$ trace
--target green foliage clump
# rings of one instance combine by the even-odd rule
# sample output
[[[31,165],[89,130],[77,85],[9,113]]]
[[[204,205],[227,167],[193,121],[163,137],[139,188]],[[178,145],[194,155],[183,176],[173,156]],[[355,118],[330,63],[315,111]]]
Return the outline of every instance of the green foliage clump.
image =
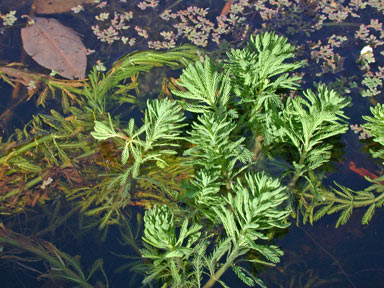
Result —
[[[275,230],[289,227],[288,217],[294,209],[301,213],[307,213],[303,204],[306,196],[297,189],[307,183],[314,185],[310,175],[330,160],[332,145],[329,140],[347,131],[346,118],[342,110],[350,102],[323,85],[318,85],[317,94],[308,89],[302,96],[289,97],[288,90],[298,88],[300,77],[292,75],[292,71],[300,67],[302,63],[288,63],[295,49],[283,38],[270,32],[252,37],[245,49],[230,51],[223,65],[214,62],[208,57],[187,66],[171,93],[180,98],[174,102],[166,99],[149,102],[142,127],[135,129],[133,119],[129,123],[129,128],[117,131],[115,122],[110,119],[108,124],[96,121],[93,136],[101,140],[113,138],[122,150],[122,163],[126,165],[123,184],[146,178],[145,171],[134,168],[147,162],[146,169],[167,169],[167,157],[174,148],[182,166],[191,167],[194,173],[182,183],[182,190],[175,192],[168,191],[166,182],[156,187],[163,189],[176,200],[185,204],[184,208],[169,203],[165,206],[156,206],[146,211],[142,256],[148,260],[134,269],[146,273],[145,285],[155,280],[171,287],[212,287],[216,281],[225,285],[220,278],[230,267],[246,284],[264,286],[262,281],[250,273],[240,262],[254,262],[262,264],[273,265],[278,262],[283,252],[271,242]],[[268,157],[286,157],[292,168],[278,179],[256,171],[259,162]],[[191,119],[182,118],[181,108],[193,114]],[[168,117],[158,122],[159,115]],[[218,233],[219,229],[225,230],[225,235]],[[284,150],[288,148],[291,153],[287,155]],[[205,285],[200,283],[208,277]],[[160,114],[159,107],[165,107]],[[281,184],[281,180],[289,185]]]
[[[73,186],[56,181],[54,185],[60,185],[66,199],[75,203],[84,214],[98,220],[94,224],[105,231],[112,223],[120,226],[127,206],[138,205],[146,207],[142,245],[137,245],[130,229],[125,238],[141,256],[141,261],[131,269],[144,274],[143,284],[150,285],[155,282],[164,287],[212,287],[217,282],[226,287],[221,276],[230,269],[247,285],[265,287],[263,281],[248,270],[250,265],[254,271],[260,265],[276,265],[284,253],[273,242],[275,233],[289,226],[289,214],[313,222],[327,213],[343,211],[337,224],[346,223],[353,207],[363,206],[374,198],[372,191],[352,192],[339,185],[331,191],[324,189],[320,181],[322,169],[331,159],[335,140],[348,129],[343,110],[350,102],[320,83],[315,92],[309,89],[299,94],[300,78],[295,72],[303,63],[293,62],[294,48],[285,38],[270,32],[252,36],[244,49],[231,49],[223,61],[214,61],[207,56],[191,64],[198,57],[192,47],[182,47],[166,52],[136,52],[120,59],[107,74],[93,70],[82,88],[71,90],[78,95],[77,102],[82,108],[67,105],[63,108],[71,116],[65,117],[53,111],[51,115],[41,115],[32,122],[33,130],[40,135],[26,145],[0,158],[1,163],[11,165],[13,170],[6,172],[10,177],[29,165],[29,187],[34,187],[43,180],[38,174],[46,169],[46,176],[58,167],[69,169]],[[179,79],[173,84],[168,98],[147,100],[142,119],[127,118],[115,112],[127,101],[141,108],[139,101],[128,92],[138,89],[137,76],[155,67],[164,65],[174,68],[186,65]],[[287,165],[278,176],[263,168],[263,164],[278,158]],[[379,195],[368,209],[364,222],[369,221],[374,209],[384,204]],[[27,161],[24,154],[28,148],[40,148],[32,161]],[[376,123],[365,127],[381,142]],[[15,187],[3,197],[9,201],[20,191]],[[366,118],[373,123],[384,113],[377,107],[375,118]],[[48,164],[42,168],[34,163],[45,158]],[[382,179],[372,186],[379,191]],[[381,157],[384,153],[379,151],[374,155]]]
[[[286,219],[291,210],[282,204],[287,200],[288,194],[284,187],[276,180],[262,173],[245,175],[245,184],[241,183],[240,179],[232,186],[235,196],[229,194],[225,197],[221,196],[223,201],[220,205],[212,206],[212,215],[216,217],[215,225],[223,226],[226,235],[218,237],[220,242],[211,254],[206,250],[214,244],[207,234],[201,231],[203,226],[199,224],[188,225],[188,218],[183,221],[177,237],[176,226],[173,212],[166,206],[152,208],[146,212],[144,217],[145,225],[143,240],[146,244],[142,252],[143,257],[153,260],[153,263],[144,265],[141,269],[149,274],[144,280],[144,285],[154,279],[158,279],[168,283],[172,287],[199,287],[202,280],[202,275],[209,275],[210,278],[203,287],[211,287],[229,267],[240,273],[245,272],[250,276],[243,275],[243,279],[251,286],[258,284],[263,287],[262,281],[252,276],[244,267],[235,265],[240,261],[240,257],[253,250],[267,259],[263,260],[258,257],[253,259],[242,259],[246,261],[272,265],[278,262],[283,253],[277,246],[260,242],[260,240],[269,241],[268,231],[275,228],[285,228],[289,226]]]
[[[332,145],[326,142],[326,140],[346,132],[348,128],[343,110],[350,102],[348,99],[341,97],[332,90],[329,90],[325,85],[319,84],[316,95],[311,89],[304,92],[305,98],[295,97],[293,99],[288,98],[285,108],[280,115],[281,122],[279,126],[283,127],[276,133],[281,136],[282,142],[291,143],[298,151],[298,161],[293,163],[299,173],[311,171],[323,165],[330,160]]]

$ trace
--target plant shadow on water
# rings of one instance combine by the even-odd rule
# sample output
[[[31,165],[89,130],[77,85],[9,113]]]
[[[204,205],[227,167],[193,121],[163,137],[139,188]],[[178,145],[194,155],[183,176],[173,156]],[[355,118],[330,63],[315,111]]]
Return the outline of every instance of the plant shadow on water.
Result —
[[[40,12],[42,0],[17,2],[7,1],[0,3],[0,70],[1,81],[0,156],[0,258],[2,287],[349,287],[380,287],[384,273],[382,234],[384,188],[382,139],[384,126],[383,85],[384,34],[381,21],[384,8],[378,1],[282,1],[254,0],[202,1],[163,0],[123,1],[78,1],[66,11],[52,0],[52,12]],[[84,47],[96,51],[88,56],[87,79],[68,80],[52,75],[49,67],[21,50],[20,28],[32,25],[21,13],[59,20],[65,29],[83,35]],[[56,44],[56,54],[66,53]]]

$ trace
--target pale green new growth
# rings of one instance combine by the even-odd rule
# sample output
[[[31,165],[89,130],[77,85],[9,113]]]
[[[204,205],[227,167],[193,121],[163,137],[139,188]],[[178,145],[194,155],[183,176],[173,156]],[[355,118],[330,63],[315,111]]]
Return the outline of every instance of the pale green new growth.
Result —
[[[201,233],[199,231],[203,226],[195,224],[188,228],[188,219],[184,220],[179,233],[179,237],[176,237],[176,228],[174,220],[174,215],[168,206],[155,207],[147,211],[144,216],[145,226],[144,234],[142,238],[145,242],[159,249],[170,250],[169,253],[164,256],[164,258],[181,257],[185,251],[189,251],[192,244],[199,238]],[[186,243],[183,242],[187,239]]]
[[[209,172],[202,169],[198,171],[192,180],[190,181],[193,186],[193,199],[195,204],[200,211],[214,223],[216,215],[213,213],[212,208],[218,206],[224,202],[224,199],[219,195],[220,187],[225,183],[220,180],[221,173],[217,170],[212,170],[212,172]]]
[[[184,92],[173,89],[172,93],[183,98],[193,100],[193,102],[183,103],[186,109],[195,113],[204,113],[210,111],[214,111],[216,112],[221,109],[226,109],[226,107],[229,103],[230,99],[230,95],[231,83],[228,75],[220,73],[216,71],[210,58],[206,57],[203,63],[201,62],[197,62],[188,66],[180,77],[181,82],[178,84],[188,90]]]
[[[110,138],[119,137],[119,134],[115,132],[112,121],[110,115],[108,115],[108,125],[105,124],[99,121],[95,121],[94,131],[92,132],[91,133],[91,134],[95,139],[100,140],[106,140]]]
[[[296,164],[297,169],[302,173],[305,171],[311,171],[321,166],[330,159],[332,145],[327,144],[326,140],[334,136],[344,133],[348,128],[347,124],[345,121],[346,117],[342,109],[346,107],[350,101],[337,95],[333,90],[329,90],[325,85],[319,84],[317,94],[308,89],[304,94],[304,98],[299,97],[289,98],[281,115],[281,130],[279,133],[283,140],[292,143],[299,153]]]
[[[146,249],[142,249],[143,257],[154,260],[153,265],[149,265],[152,272],[143,282],[147,283],[154,278],[169,278],[171,287],[200,287],[200,282],[190,282],[194,279],[201,279],[202,272],[212,277],[203,287],[211,287],[229,267],[234,268],[245,283],[252,284],[258,283],[261,287],[265,287],[260,279],[244,275],[245,268],[234,266],[240,256],[245,255],[249,250],[254,250],[267,259],[270,264],[278,262],[282,252],[277,246],[257,243],[258,239],[269,240],[266,232],[273,228],[285,228],[290,225],[285,221],[291,211],[284,204],[288,197],[287,191],[278,181],[263,174],[246,174],[244,186],[239,179],[232,187],[235,194],[233,198],[230,193],[220,201],[212,206],[212,215],[216,217],[216,223],[222,225],[225,229],[227,236],[217,245],[215,250],[209,256],[205,256],[208,240],[203,237],[200,231],[203,226],[195,224],[188,228],[188,219],[184,220],[177,237],[177,232],[174,215],[167,206],[153,208],[147,211],[144,218],[145,226],[143,240],[151,246],[145,245]],[[254,259],[248,261],[266,264],[264,260]]]
[[[91,133],[93,137],[99,140],[105,140],[111,138],[119,138],[125,140],[124,148],[122,152],[122,163],[126,164],[131,154],[134,159],[134,164],[128,169],[132,169],[132,176],[136,178],[139,172],[139,167],[144,163],[148,161],[160,161],[161,163],[168,164],[161,157],[171,154],[175,154],[177,152],[166,148],[179,146],[176,141],[184,138],[179,136],[181,132],[181,129],[184,125],[180,123],[185,119],[178,104],[167,99],[163,100],[155,100],[151,102],[148,101],[147,109],[145,113],[144,124],[139,129],[135,129],[135,124],[133,119],[131,119],[127,129],[123,129],[126,134],[115,132],[111,118],[109,116],[109,126],[99,121],[95,121],[95,131]]]
[[[282,109],[282,99],[280,92],[284,89],[296,89],[299,85],[300,76],[293,76],[288,73],[301,67],[303,64],[296,62],[288,63],[288,60],[294,57],[294,47],[288,43],[286,38],[277,35],[273,33],[265,33],[251,37],[247,45],[244,49],[233,49],[227,53],[228,57],[226,61],[225,69],[230,73],[232,81],[235,84],[233,88],[235,95],[240,96],[240,103],[249,103],[250,120],[264,121],[264,113],[268,113],[268,109]]]
[[[207,170],[216,169],[221,170],[221,175],[225,176],[224,180],[229,181],[237,174],[241,172],[241,170],[237,171],[234,167],[237,162],[245,163],[250,163],[252,160],[252,153],[243,144],[245,137],[239,137],[235,140],[231,139],[231,135],[236,127],[235,121],[230,121],[225,117],[219,120],[218,116],[213,113],[207,113],[201,116],[198,116],[198,122],[193,122],[192,127],[193,131],[189,132],[190,137],[186,139],[196,147],[185,150],[184,155],[193,157],[194,164]]]

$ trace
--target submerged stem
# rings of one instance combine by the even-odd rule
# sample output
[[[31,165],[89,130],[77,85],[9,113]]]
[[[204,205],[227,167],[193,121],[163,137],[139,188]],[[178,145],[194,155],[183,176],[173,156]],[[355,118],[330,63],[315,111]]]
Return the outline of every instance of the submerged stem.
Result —
[[[92,288],[93,286],[91,285],[79,275],[66,266],[62,261],[62,259],[57,259],[48,252],[44,246],[40,248],[29,241],[29,239],[24,239],[22,235],[14,234],[15,233],[4,229],[4,227],[0,227],[0,244],[13,246],[36,255],[49,263],[53,266],[52,270],[59,272],[60,270],[62,275],[58,275],[57,278],[69,280],[78,283],[81,287],[86,288]],[[49,243],[51,248],[48,249],[55,249],[53,245]],[[58,251],[52,251],[59,257]]]
[[[0,165],[4,165],[8,159],[9,160],[12,157],[18,155],[31,149],[49,140],[56,138],[58,138],[58,136],[51,134],[49,134],[37,139],[38,138],[36,138],[29,143],[15,150],[0,158]]]
[[[233,263],[234,259],[237,257],[238,251],[239,250],[238,247],[235,247],[235,248],[228,257],[226,263],[209,279],[203,287],[204,288],[211,288],[220,278]]]

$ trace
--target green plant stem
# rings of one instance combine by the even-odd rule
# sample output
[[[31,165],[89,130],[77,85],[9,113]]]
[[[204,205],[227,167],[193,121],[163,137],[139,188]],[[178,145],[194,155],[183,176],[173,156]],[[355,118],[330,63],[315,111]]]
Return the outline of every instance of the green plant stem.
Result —
[[[53,134],[49,134],[37,139],[37,138],[34,139],[29,143],[15,150],[0,158],[0,165],[3,165],[5,161],[9,159],[14,156],[16,156],[33,148],[47,141],[55,138],[59,138],[59,136]]]
[[[4,165],[9,159],[20,154],[32,149],[50,140],[53,140],[62,138],[66,138],[69,136],[61,136],[54,134],[50,134],[44,136],[40,138],[35,138],[28,143],[20,147],[15,150],[8,153],[0,158],[0,165]],[[95,152],[94,151],[88,152],[77,157],[76,158],[76,159],[80,159],[88,156]]]
[[[43,259],[48,262],[57,269],[54,270],[62,271],[63,274],[66,275],[84,288],[93,288],[93,286],[88,283],[84,280],[79,277],[79,275],[74,272],[61,263],[61,262],[53,257],[48,253],[43,251],[43,249],[40,249],[31,245],[25,241],[17,241],[20,239],[15,239],[14,237],[6,235],[4,236],[0,235],[0,244],[10,245],[31,253]],[[4,234],[6,233],[1,233]],[[69,278],[64,278],[67,279]]]
[[[237,257],[238,252],[239,248],[236,246],[235,248],[228,257],[226,263],[208,280],[203,287],[204,288],[211,288],[220,278],[232,264],[234,259]]]
[[[51,225],[35,234],[34,236],[36,237],[40,237],[45,234],[55,229],[61,225],[63,223],[71,216],[76,212],[80,211],[82,207],[80,206],[82,205],[78,205],[67,213],[66,215],[61,216]]]
[[[3,202],[3,200],[13,196],[17,194],[22,190],[26,190],[34,186],[42,181],[42,178],[39,176],[24,184],[26,185],[21,189],[18,188],[16,189],[11,190],[11,191],[2,197],[0,198]]]
[[[292,190],[301,175],[302,171],[302,169],[300,169],[295,171],[295,174],[287,186],[289,190]],[[299,154],[301,155],[299,162],[298,163],[299,165],[303,165],[307,154],[308,153],[304,152]]]
[[[83,95],[84,93],[84,89],[62,85],[61,84],[60,82],[53,81],[47,80],[49,81],[45,81],[45,79],[41,80],[44,81],[47,85],[52,87],[53,88],[60,89],[64,89],[72,93],[78,94],[79,95]],[[86,85],[84,82],[84,86]]]
[[[75,159],[78,160],[89,157],[90,156],[96,153],[96,151],[95,150],[92,150],[88,151],[76,157]]]
[[[43,180],[39,175],[26,183],[24,187],[20,190],[19,188],[15,189],[12,190],[5,195],[1,197],[0,196],[0,201],[18,194],[21,190],[26,190],[42,182]],[[35,141],[24,146],[14,152],[13,152],[12,156],[17,155],[37,146],[37,145],[41,144],[50,139],[58,138],[57,136],[53,135],[48,135],[38,139],[41,141]],[[97,152],[93,150],[91,150],[84,153],[75,158],[76,160],[88,157],[93,154]],[[10,155],[9,154],[6,156],[4,156],[0,158],[0,164],[4,164],[2,163],[8,156],[8,159]],[[24,147],[29,146],[26,148]]]
[[[301,170],[297,171],[296,171],[294,176],[288,184],[287,186],[289,190],[292,190],[300,176],[301,172]]]
[[[355,200],[345,200],[327,195],[324,195],[322,196],[326,199],[323,201],[330,201],[342,204],[349,204],[352,202],[354,207],[363,207],[368,206],[374,203],[376,203],[384,198],[384,193],[381,193],[381,194],[373,199],[359,201],[354,199]],[[316,196],[311,194],[305,193],[307,194],[303,194],[305,198],[315,198]]]
[[[264,136],[259,135],[255,137],[255,143],[253,151],[254,154],[253,159],[256,160],[257,160],[262,149],[262,141],[264,140],[263,137]]]

